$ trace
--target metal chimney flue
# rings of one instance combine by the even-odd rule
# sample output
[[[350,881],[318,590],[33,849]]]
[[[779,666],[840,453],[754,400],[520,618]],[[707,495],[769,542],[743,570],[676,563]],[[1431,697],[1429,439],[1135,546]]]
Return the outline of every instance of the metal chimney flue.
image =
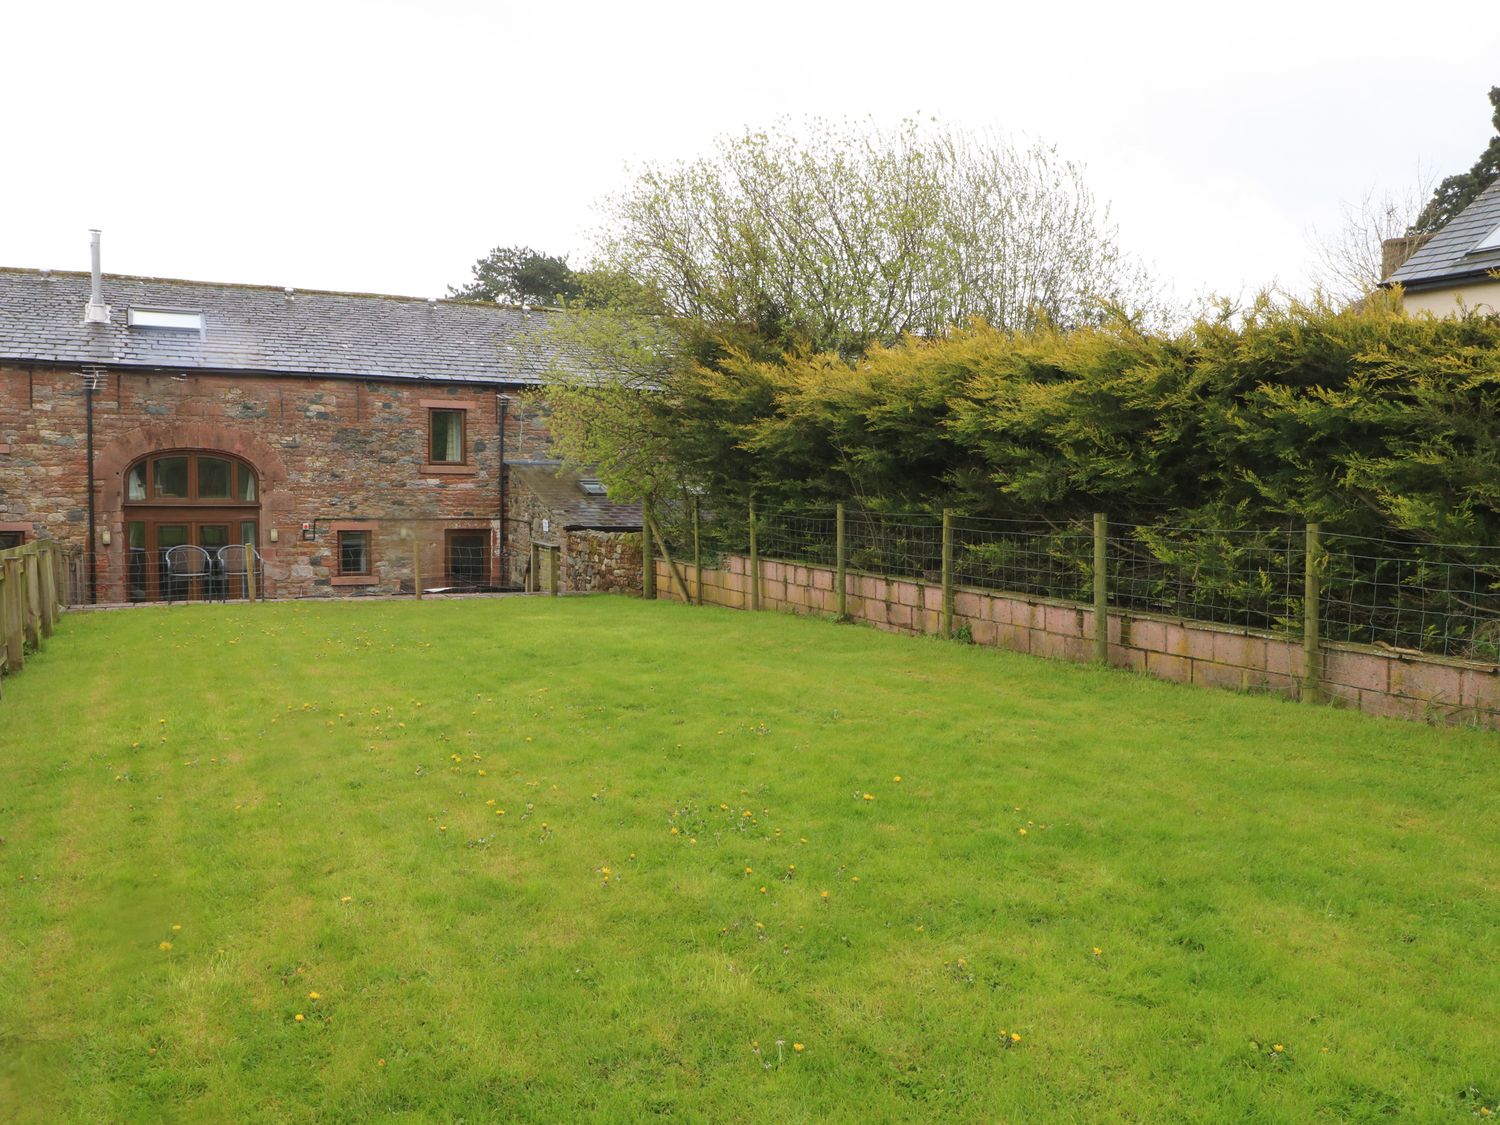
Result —
[[[91,296],[84,313],[84,324],[110,324],[111,310],[104,302],[102,287],[100,231],[94,228],[91,233]]]

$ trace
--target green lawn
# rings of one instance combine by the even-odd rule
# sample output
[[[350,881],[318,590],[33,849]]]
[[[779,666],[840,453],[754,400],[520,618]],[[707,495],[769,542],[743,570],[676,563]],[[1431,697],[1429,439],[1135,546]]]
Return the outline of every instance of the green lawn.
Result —
[[[1500,1103],[1500,739],[1203,690],[806,619],[600,598],[201,607],[71,615],[0,703],[0,1120],[679,1120],[732,1121],[1471,1120]]]

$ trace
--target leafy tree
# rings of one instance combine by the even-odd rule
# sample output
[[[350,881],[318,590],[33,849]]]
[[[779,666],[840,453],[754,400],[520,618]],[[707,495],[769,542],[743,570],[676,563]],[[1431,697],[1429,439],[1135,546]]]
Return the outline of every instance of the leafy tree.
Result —
[[[461,287],[449,287],[449,295],[468,300],[523,304],[551,305],[565,303],[581,296],[584,290],[583,282],[563,258],[544,255],[526,246],[496,247],[474,263],[472,281]]]
[[[1101,321],[1104,302],[1138,305],[1151,299],[1144,273],[1117,245],[1115,229],[1083,180],[1081,169],[1041,143],[1022,147],[997,135],[964,133],[909,121],[891,133],[814,120],[801,136],[785,125],[720,139],[713,155],[673,166],[647,165],[628,188],[604,203],[609,224],[600,236],[599,258],[659,293],[665,314],[719,327],[737,326],[776,346],[855,355],[874,343],[893,343],[906,333],[934,337],[975,317],[1001,328],[1027,328],[1046,321],[1067,325]]]
[[[1491,138],[1486,148],[1469,171],[1446,178],[1437,187],[1430,200],[1407,231],[1412,234],[1437,231],[1453,219],[1500,175],[1500,86],[1490,88],[1488,97],[1494,110],[1492,122],[1497,135]]]

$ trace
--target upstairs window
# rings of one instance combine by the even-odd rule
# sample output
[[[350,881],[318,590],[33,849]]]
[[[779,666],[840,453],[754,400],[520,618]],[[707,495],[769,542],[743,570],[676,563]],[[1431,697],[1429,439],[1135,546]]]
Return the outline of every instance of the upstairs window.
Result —
[[[429,409],[430,463],[435,464],[461,465],[466,463],[465,423],[466,411],[450,409]]]

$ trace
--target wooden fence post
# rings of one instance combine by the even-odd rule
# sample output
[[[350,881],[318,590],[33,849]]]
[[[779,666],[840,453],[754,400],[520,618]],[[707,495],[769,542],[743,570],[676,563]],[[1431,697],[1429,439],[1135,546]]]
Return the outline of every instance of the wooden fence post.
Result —
[[[703,572],[700,531],[700,497],[695,493],[692,498],[692,526],[695,578],[695,591],[697,604],[703,605]]]
[[[4,589],[5,599],[5,638],[8,669],[12,674],[23,668],[25,657],[25,608],[23,582],[24,569],[18,556],[3,560],[6,581]]]
[[[256,599],[256,555],[253,545],[245,546],[246,554],[246,587],[247,601],[254,603]]]
[[[848,620],[847,607],[846,540],[845,507],[843,503],[839,502],[836,507],[835,545],[836,549],[836,584],[837,616],[840,621]]]
[[[644,599],[651,600],[656,598],[655,551],[652,530],[652,506],[650,496],[646,495],[642,500],[643,519],[642,536],[642,559],[643,577],[642,595]]]
[[[33,649],[39,648],[41,639],[40,624],[40,591],[38,577],[37,556],[34,552],[22,555],[23,573],[22,587],[25,593],[23,609],[25,617],[25,633],[26,639]]]
[[[1303,612],[1304,620],[1302,702],[1317,704],[1320,698],[1320,616],[1321,574],[1320,523],[1308,522],[1306,529],[1305,575]]]
[[[420,539],[414,531],[412,535],[413,549],[413,559],[412,563],[414,590],[415,599],[421,601],[423,597],[420,556]]]
[[[55,545],[49,543],[40,547],[37,559],[38,597],[40,613],[41,636],[46,639],[53,635],[56,619],[55,566],[53,560]]]
[[[953,611],[954,607],[953,566],[952,514],[951,508],[944,508],[942,514],[941,576],[942,585],[941,598],[941,636],[951,639],[953,635]]]
[[[1108,594],[1107,549],[1108,523],[1106,513],[1093,513],[1093,592],[1094,614],[1094,661],[1102,665],[1108,665]]]
[[[548,550],[549,590],[550,596],[555,597],[560,596],[560,573],[561,537],[559,537],[559,545]]]
[[[760,578],[760,569],[757,532],[757,519],[755,505],[753,499],[749,502],[749,542],[750,560],[751,610],[759,610],[761,601]]]

